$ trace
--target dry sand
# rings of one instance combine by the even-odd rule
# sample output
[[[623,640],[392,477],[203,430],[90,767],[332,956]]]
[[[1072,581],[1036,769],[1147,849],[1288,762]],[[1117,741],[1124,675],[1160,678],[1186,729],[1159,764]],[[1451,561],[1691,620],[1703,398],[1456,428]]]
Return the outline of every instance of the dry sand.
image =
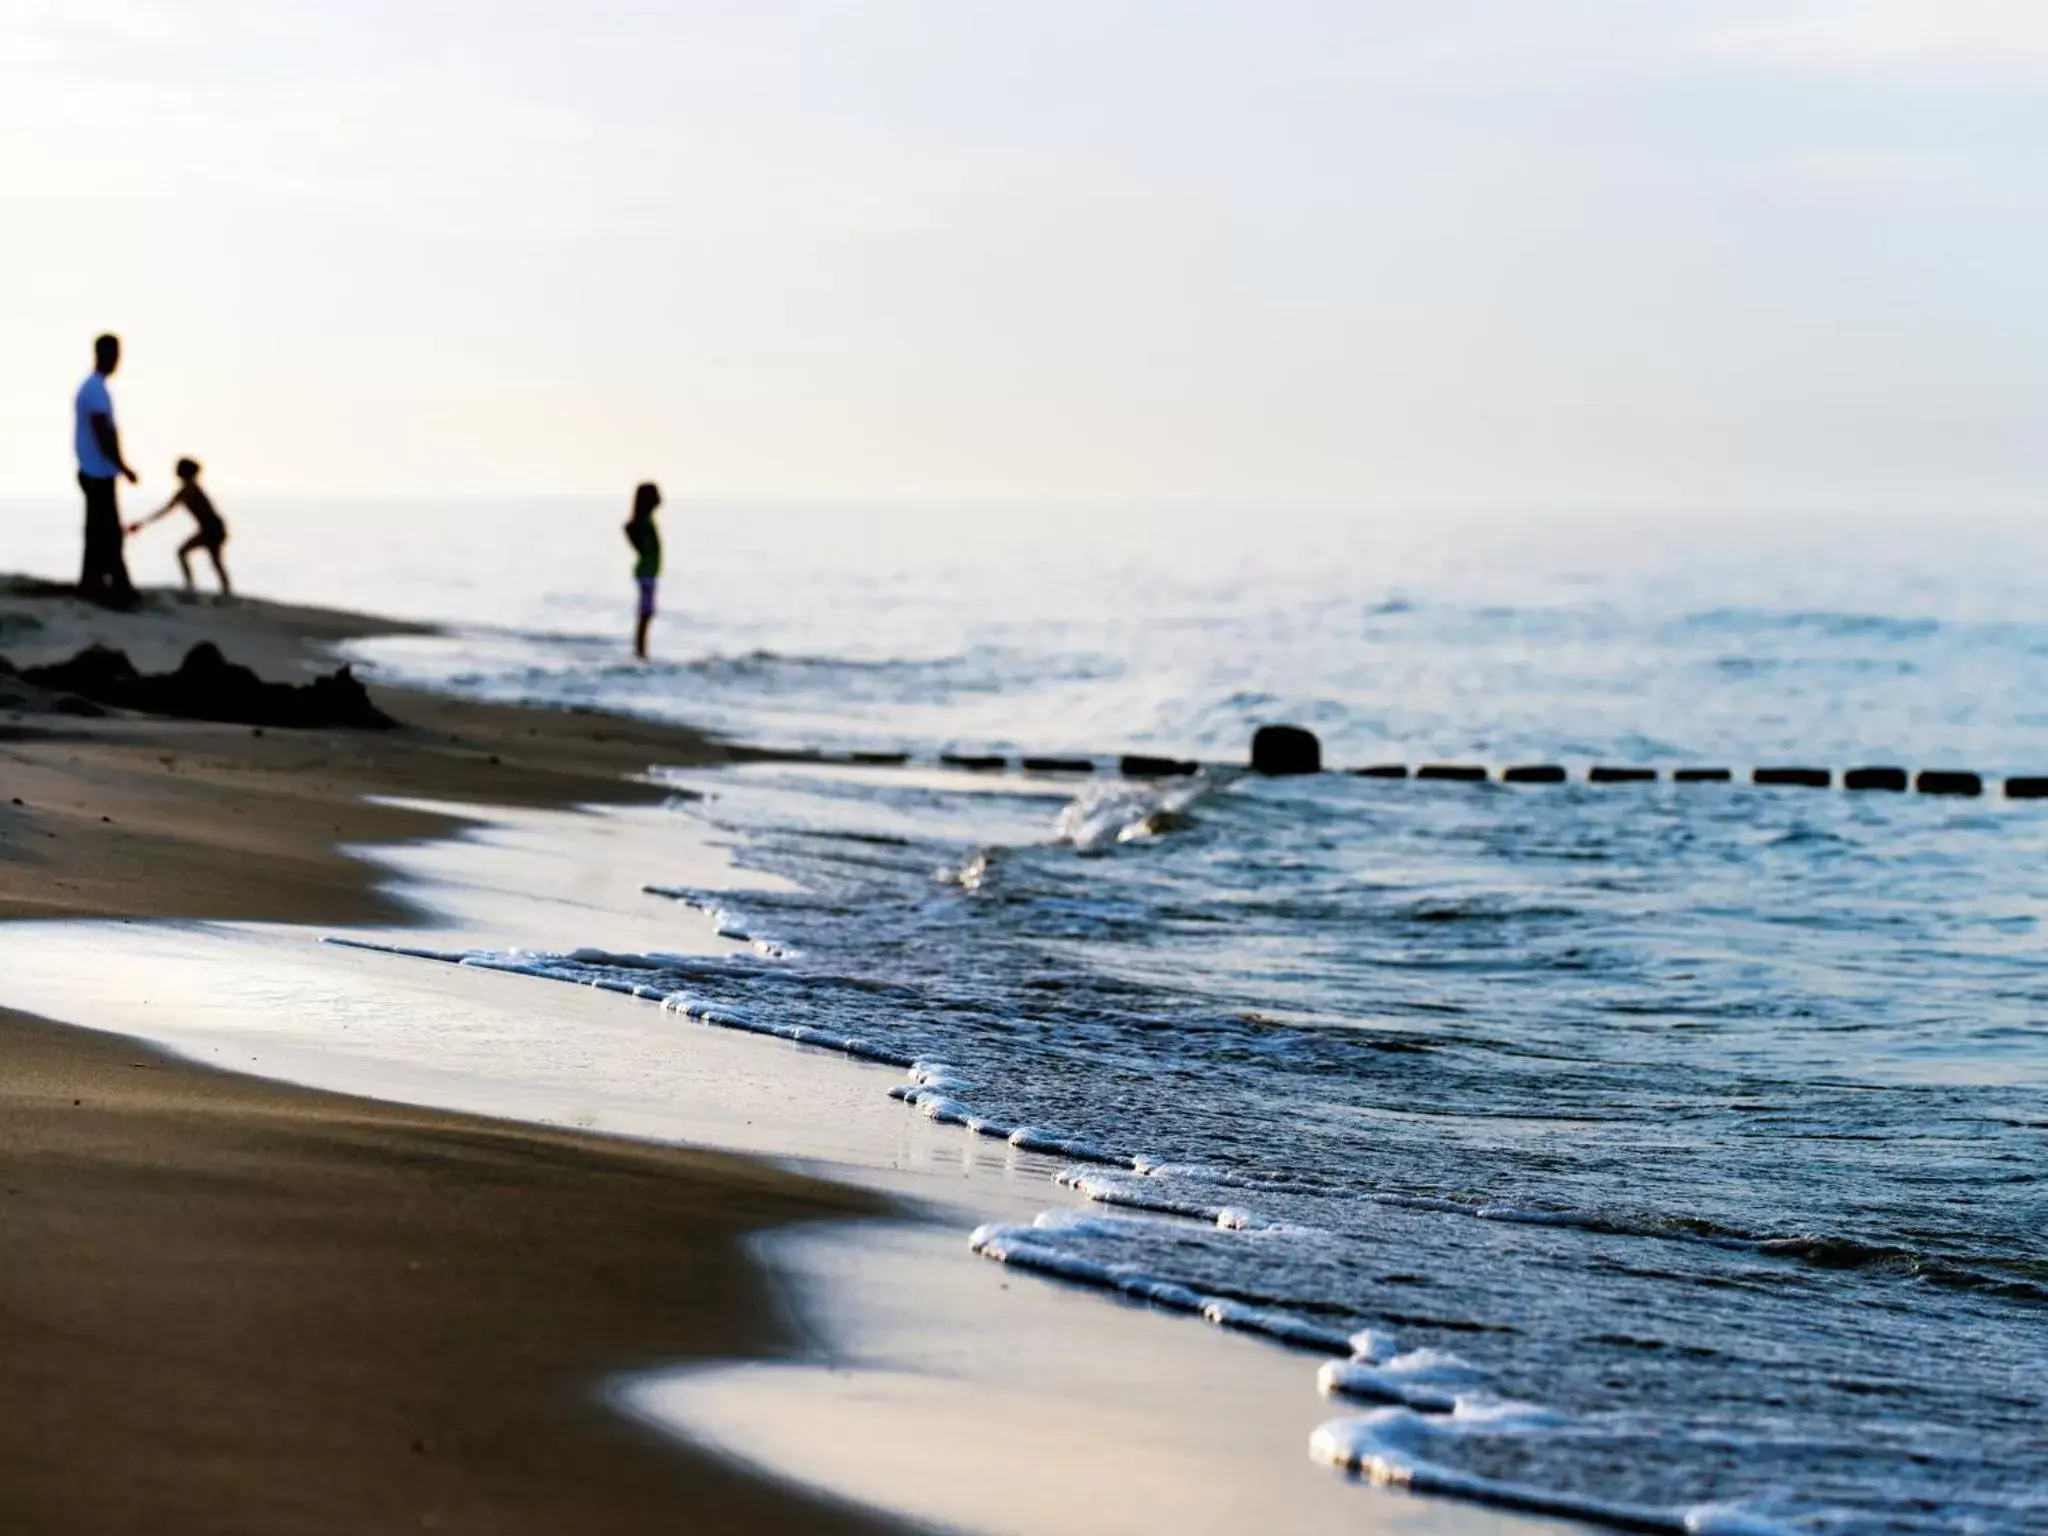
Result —
[[[730,1531],[881,1529],[873,1518],[746,1477],[619,1417],[596,1396],[607,1372],[666,1361],[783,1353],[787,1329],[736,1244],[777,1223],[873,1210],[874,1198],[729,1157],[603,1140],[280,1087],[172,1061],[130,1042],[0,1013],[0,1529],[8,1532]],[[404,914],[335,843],[434,836],[449,830],[443,817],[364,803],[366,793],[546,805],[659,793],[627,777],[654,762],[717,761],[721,749],[695,735],[606,717],[485,707],[379,690],[378,702],[408,726],[391,733],[296,732],[130,717],[91,719],[0,709],[0,914],[390,921]],[[96,638],[159,670],[201,637],[279,680],[327,665],[321,645],[380,628],[376,621],[249,602],[222,609],[155,598],[141,614],[108,615],[65,598],[0,594],[0,652],[23,666],[60,658]]]

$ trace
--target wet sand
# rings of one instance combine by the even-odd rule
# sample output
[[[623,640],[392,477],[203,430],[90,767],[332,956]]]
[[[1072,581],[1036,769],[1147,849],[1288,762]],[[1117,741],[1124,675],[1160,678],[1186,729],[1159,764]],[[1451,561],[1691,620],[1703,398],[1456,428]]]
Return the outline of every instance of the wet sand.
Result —
[[[0,1014],[0,1315],[0,1528],[12,1532],[460,1532],[883,1530],[886,1524],[746,1476],[623,1418],[598,1396],[602,1374],[662,1360],[785,1354],[793,1343],[736,1244],[749,1232],[871,1207],[860,1195],[730,1157],[585,1137],[302,1091],[177,1063],[127,1041]]]
[[[607,1373],[678,1360],[785,1355],[796,1342],[739,1243],[776,1224],[874,1211],[876,1198],[727,1156],[589,1137],[283,1087],[175,1061],[135,1043],[0,1012],[0,1528],[11,1532],[737,1531],[886,1529],[878,1520],[745,1475],[620,1416],[597,1395]],[[448,817],[364,802],[370,794],[540,805],[659,795],[628,777],[652,763],[717,760],[720,749],[693,734],[596,716],[491,708],[380,690],[377,701],[408,726],[392,733],[296,732],[122,716],[92,719],[0,707],[0,916],[219,917],[339,923],[402,919],[405,909],[336,844],[443,835]],[[143,614],[110,616],[62,598],[0,594],[0,652],[23,666],[59,658],[98,638],[160,668],[200,637],[280,680],[327,665],[321,645],[381,628],[376,621],[247,602],[225,610],[156,599]]]

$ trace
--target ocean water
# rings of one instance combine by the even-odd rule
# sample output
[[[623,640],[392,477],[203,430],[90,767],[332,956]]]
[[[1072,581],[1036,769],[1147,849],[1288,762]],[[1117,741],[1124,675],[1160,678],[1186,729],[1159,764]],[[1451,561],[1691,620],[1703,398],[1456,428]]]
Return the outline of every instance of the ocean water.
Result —
[[[1303,1390],[1330,1393],[1330,1422],[1303,1453],[1373,1476],[1645,1528],[2006,1535],[2048,1527],[2048,1325],[2048,810],[2031,803],[1713,785],[1519,786],[1252,777],[1233,770],[1255,725],[1285,719],[1316,728],[1331,760],[1949,767],[2048,774],[2048,535],[2027,526],[1861,520],[1338,516],[1253,509],[671,509],[671,569],[651,667],[621,655],[631,601],[620,504],[250,509],[246,581],[255,589],[455,620],[450,634],[358,646],[373,671],[489,697],[598,704],[700,723],[767,746],[910,750],[911,769],[765,763],[723,771],[663,770],[744,866],[783,876],[794,889],[703,891],[648,866],[649,899],[709,906],[754,952],[713,962],[584,950],[456,957],[640,994],[714,1022],[789,1033],[902,1065],[904,1111],[1064,1153],[1087,1210],[970,1234],[987,1258],[1258,1333],[1303,1352]],[[978,776],[928,766],[945,749],[1189,755],[1214,765],[1190,781]]]

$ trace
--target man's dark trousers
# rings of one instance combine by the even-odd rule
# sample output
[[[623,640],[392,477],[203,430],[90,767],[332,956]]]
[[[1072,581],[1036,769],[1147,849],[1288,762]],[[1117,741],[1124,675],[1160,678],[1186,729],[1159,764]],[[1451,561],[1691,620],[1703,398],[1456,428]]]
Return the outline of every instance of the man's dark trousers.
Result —
[[[81,473],[78,478],[85,497],[84,557],[79,586],[80,594],[88,599],[120,606],[131,605],[137,597],[126,568],[123,550],[124,537],[118,507],[115,478],[89,476]]]

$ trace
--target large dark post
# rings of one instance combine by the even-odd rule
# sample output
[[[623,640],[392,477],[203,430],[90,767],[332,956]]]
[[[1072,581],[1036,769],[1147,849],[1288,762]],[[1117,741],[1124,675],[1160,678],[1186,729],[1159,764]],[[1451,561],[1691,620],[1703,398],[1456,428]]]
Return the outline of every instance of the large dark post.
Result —
[[[1291,775],[1319,773],[1322,769],[1320,745],[1316,736],[1306,729],[1289,725],[1261,726],[1255,733],[1251,745],[1251,765],[1254,771],[1270,775]]]

